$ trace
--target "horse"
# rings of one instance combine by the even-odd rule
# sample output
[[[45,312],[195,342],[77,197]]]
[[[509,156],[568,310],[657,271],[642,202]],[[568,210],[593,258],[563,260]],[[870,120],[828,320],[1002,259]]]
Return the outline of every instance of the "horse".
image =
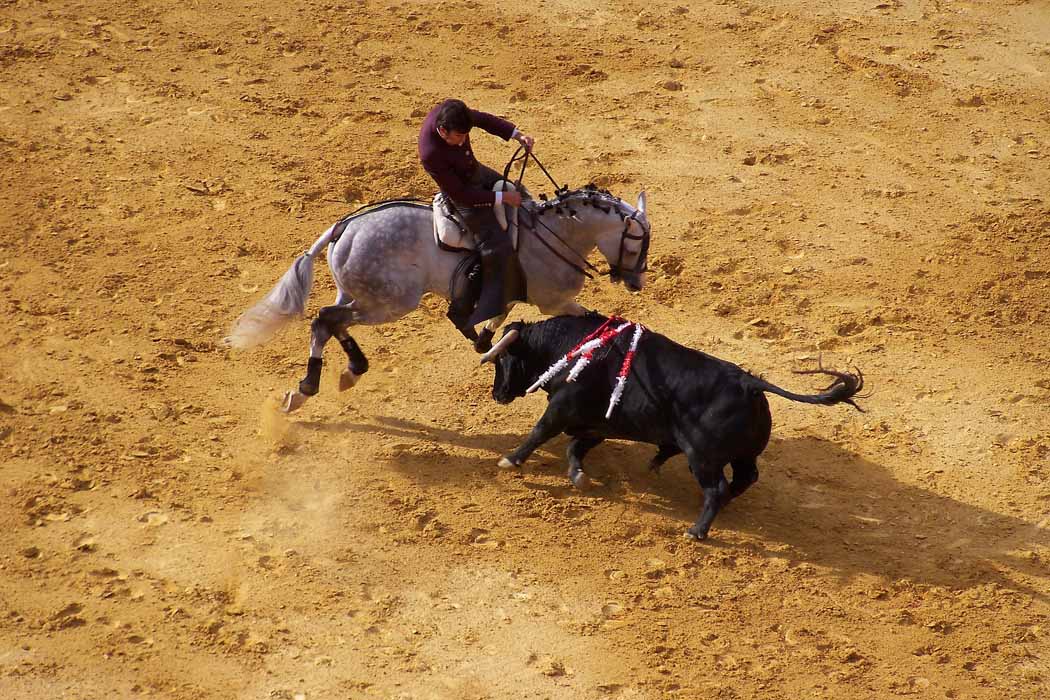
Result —
[[[458,280],[464,277],[468,252],[445,251],[435,243],[432,205],[412,200],[391,200],[366,207],[332,225],[290,267],[270,292],[236,320],[224,343],[233,348],[250,348],[266,342],[285,324],[303,314],[312,287],[314,258],[325,248],[338,291],[334,305],[322,307],[311,323],[311,343],[306,375],[296,390],[286,392],[281,410],[293,412],[319,391],[324,346],[334,335],[348,356],[348,364],[340,378],[339,391],[350,389],[368,369],[368,359],[347,330],[354,325],[379,325],[394,322],[417,308],[426,291],[451,300]],[[519,209],[518,257],[527,281],[527,301],[546,315],[582,315],[588,311],[574,300],[596,268],[586,258],[597,247],[609,265],[610,282],[621,283],[632,293],[643,290],[651,232],[643,190],[634,207],[593,184],[577,189],[562,188],[552,199],[525,200]],[[487,322],[474,348],[484,352],[514,304],[510,304],[503,315]]]

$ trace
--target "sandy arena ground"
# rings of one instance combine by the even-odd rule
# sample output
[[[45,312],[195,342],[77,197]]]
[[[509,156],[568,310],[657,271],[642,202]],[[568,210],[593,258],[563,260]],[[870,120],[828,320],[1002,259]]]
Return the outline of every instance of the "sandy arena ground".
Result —
[[[400,2],[387,0],[158,2],[0,0],[0,698],[181,700],[737,698],[1050,698],[1050,6],[1040,0],[911,0]],[[679,456],[656,477],[645,470],[652,447],[608,442],[589,456],[594,488],[577,493],[564,477],[564,437],[552,442],[517,474],[496,467],[544,409],[540,394],[502,407],[489,398],[491,375],[444,317],[445,302],[432,297],[399,324],[354,330],[373,368],[351,392],[336,391],[344,355],[331,343],[321,393],[292,417],[274,412],[275,400],[304,374],[310,322],[306,318],[257,351],[231,352],[221,342],[233,320],[271,287],[296,256],[339,216],[368,201],[433,191],[414,154],[420,116],[446,95],[508,117],[537,138],[537,151],[561,182],[598,183],[631,202],[645,188],[654,230],[649,285],[636,296],[603,280],[587,283],[581,303],[622,314],[800,392],[824,385],[791,372],[814,363],[862,368],[874,391],[863,413],[770,400],[776,425],[757,486],[723,512],[705,544],[682,538],[703,498]],[[500,168],[514,149],[480,133],[474,140],[481,159]],[[308,314],[334,299],[331,275],[321,261]]]

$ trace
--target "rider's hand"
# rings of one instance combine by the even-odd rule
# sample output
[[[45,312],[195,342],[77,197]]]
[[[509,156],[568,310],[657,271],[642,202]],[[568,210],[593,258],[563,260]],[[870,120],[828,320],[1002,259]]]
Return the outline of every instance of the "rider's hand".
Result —
[[[517,140],[525,147],[526,151],[531,151],[534,143],[534,138],[525,134],[518,134]]]
[[[516,191],[506,191],[502,193],[502,202],[513,207],[518,207],[521,205],[522,199],[521,193]]]

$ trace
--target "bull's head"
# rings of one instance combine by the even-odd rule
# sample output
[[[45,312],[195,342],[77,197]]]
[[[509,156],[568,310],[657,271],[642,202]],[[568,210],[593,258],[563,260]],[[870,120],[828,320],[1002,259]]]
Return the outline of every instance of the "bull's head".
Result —
[[[526,362],[524,357],[517,354],[524,351],[523,343],[518,342],[523,323],[518,322],[508,325],[502,337],[481,359],[481,363],[491,362],[495,368],[495,372],[492,393],[493,399],[501,404],[508,404],[516,398],[524,396],[529,385],[526,369]]]

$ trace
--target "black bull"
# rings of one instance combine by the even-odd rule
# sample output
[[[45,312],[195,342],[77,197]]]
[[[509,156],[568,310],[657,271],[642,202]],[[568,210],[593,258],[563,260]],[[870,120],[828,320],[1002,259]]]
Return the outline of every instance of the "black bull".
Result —
[[[567,450],[570,477],[578,488],[587,484],[581,463],[586,453],[605,439],[621,439],[656,444],[659,449],[649,466],[655,471],[670,457],[684,452],[691,472],[704,492],[704,508],[686,535],[703,540],[722,505],[741,494],[759,478],[756,460],[768,444],[772,424],[766,391],[799,402],[829,406],[845,402],[859,409],[852,400],[863,387],[863,375],[817,369],[798,373],[831,375],[835,380],[821,394],[801,395],[784,390],[731,363],[681,345],[656,332],[646,331],[641,338],[622,399],[608,419],[604,416],[631,334],[625,332],[612,343],[612,350],[598,350],[592,363],[572,382],[566,382],[568,367],[547,383],[548,407],[522,445],[499,461],[503,467],[518,467],[543,443],[563,432],[572,437]],[[495,363],[493,398],[504,405],[521,396],[552,365],[607,320],[603,316],[591,314],[582,317],[562,316],[531,324],[519,322],[507,326],[502,340],[481,360]],[[726,481],[724,466],[732,465],[732,482]]]

